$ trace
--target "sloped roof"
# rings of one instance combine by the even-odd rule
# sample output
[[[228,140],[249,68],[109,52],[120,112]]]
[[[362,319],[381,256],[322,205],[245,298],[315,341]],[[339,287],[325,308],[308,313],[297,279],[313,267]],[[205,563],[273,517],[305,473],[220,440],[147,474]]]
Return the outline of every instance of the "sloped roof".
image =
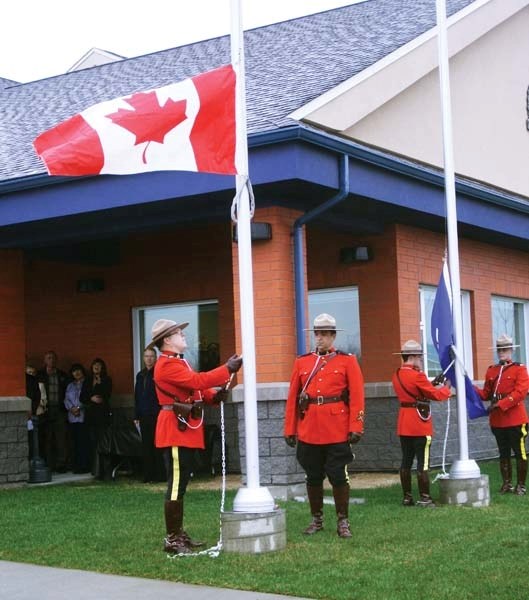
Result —
[[[103,49],[96,48],[92,48],[88,51],[67,70],[67,72],[77,71],[82,69],[118,61],[124,59],[125,57]]]
[[[0,77],[0,89],[6,88],[12,86],[12,85],[16,85],[19,83],[17,82],[6,78]]]
[[[287,116],[294,110],[368,67],[435,25],[435,0],[370,0],[362,3],[250,30],[245,33],[245,47],[248,134],[280,128],[293,123]],[[176,48],[3,89],[0,95],[0,182],[47,172],[33,150],[31,143],[38,134],[95,103],[172,83],[230,62],[229,36],[224,36]],[[452,14],[471,4],[473,0],[447,0],[448,14]]]

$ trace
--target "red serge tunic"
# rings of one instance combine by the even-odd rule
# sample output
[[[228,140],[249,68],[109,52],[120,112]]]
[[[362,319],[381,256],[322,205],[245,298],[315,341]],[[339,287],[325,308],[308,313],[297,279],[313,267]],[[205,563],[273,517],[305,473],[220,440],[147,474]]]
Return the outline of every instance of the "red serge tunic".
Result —
[[[434,387],[428,379],[423,371],[411,366],[401,366],[393,376],[392,381],[398,400],[402,403],[412,403],[418,398],[423,398],[436,401],[447,401],[451,394],[450,389],[446,386],[439,388]],[[433,427],[431,418],[425,421],[420,417],[415,407],[406,407],[400,406],[397,425],[397,434],[400,436],[415,436],[420,437],[433,435]],[[399,381],[399,376],[402,384]]]
[[[529,390],[529,378],[527,369],[523,364],[508,362],[504,365],[492,365],[487,369],[483,391],[476,388],[482,399],[489,400],[495,392],[502,398],[497,402],[495,409],[490,412],[489,419],[491,427],[502,428],[521,425],[529,421],[524,402]]]
[[[194,372],[185,359],[172,355],[161,354],[154,367],[154,380],[162,388],[181,402],[203,401],[207,403],[211,402],[216,393],[212,386],[223,386],[228,382],[230,374],[226,366],[224,365],[207,372]],[[157,421],[155,436],[155,445],[160,448],[173,446],[204,449],[204,430],[200,419],[195,419],[190,416],[187,420],[189,424],[185,431],[179,431],[177,418],[173,410],[160,410]],[[158,389],[156,389],[159,404],[172,406],[174,398],[163,393]]]
[[[297,435],[301,442],[320,445],[345,442],[349,432],[363,433],[364,409],[364,383],[362,374],[355,355],[341,353],[331,349],[331,353],[324,355],[311,353],[298,357],[295,362],[291,379],[285,414],[284,436]],[[328,397],[339,396],[345,390],[349,390],[349,405],[341,401],[319,405],[310,403],[302,420],[298,415],[298,396],[315,367],[315,374],[304,391],[312,398],[319,396]]]

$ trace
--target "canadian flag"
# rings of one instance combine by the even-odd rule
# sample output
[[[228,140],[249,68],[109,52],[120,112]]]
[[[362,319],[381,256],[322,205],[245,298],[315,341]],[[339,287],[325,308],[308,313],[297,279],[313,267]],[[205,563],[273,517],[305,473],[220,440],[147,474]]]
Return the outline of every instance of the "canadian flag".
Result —
[[[235,159],[235,71],[228,65],[167,86],[100,103],[90,107],[38,136],[32,143],[38,155],[43,160],[50,175],[77,176],[104,174],[116,174],[121,175],[163,170],[179,170],[228,174],[236,174]]]

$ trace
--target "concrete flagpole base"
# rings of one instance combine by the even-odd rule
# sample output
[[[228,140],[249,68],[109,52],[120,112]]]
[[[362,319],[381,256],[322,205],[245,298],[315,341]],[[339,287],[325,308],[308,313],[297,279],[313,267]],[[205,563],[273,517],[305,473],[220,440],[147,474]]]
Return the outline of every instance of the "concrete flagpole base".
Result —
[[[482,475],[478,477],[463,479],[456,479],[451,476],[448,478],[439,480],[440,490],[439,504],[458,505],[476,507],[486,507],[490,505],[489,475]]]
[[[222,547],[225,552],[254,554],[283,550],[286,546],[286,513],[284,509],[277,508],[273,511],[258,513],[224,512],[221,516]]]

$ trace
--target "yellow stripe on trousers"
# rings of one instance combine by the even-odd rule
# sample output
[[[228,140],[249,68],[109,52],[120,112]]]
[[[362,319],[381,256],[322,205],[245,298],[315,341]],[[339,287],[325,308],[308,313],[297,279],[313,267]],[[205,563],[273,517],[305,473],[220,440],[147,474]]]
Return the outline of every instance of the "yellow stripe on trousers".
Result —
[[[520,440],[520,445],[521,455],[523,460],[527,460],[527,457],[525,444],[525,440],[527,436],[527,429],[526,424],[523,424],[521,428],[522,436]]]
[[[429,463],[430,449],[432,438],[431,436],[426,436],[426,443],[424,451],[424,463],[423,470],[428,472],[429,468]]]
[[[172,454],[173,472],[171,494],[171,500],[177,500],[178,494],[179,482],[180,476],[179,453],[179,447],[171,447]]]

